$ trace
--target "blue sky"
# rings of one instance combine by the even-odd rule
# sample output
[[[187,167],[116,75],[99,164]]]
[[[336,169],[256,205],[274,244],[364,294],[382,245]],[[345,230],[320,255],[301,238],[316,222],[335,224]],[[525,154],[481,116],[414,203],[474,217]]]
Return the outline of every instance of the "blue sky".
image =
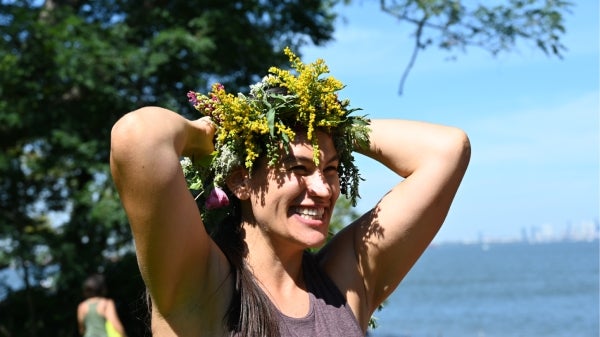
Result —
[[[581,1],[566,18],[566,34],[562,40],[568,49],[562,59],[548,56],[530,45],[519,46],[515,51],[494,57],[484,51],[474,48],[452,54],[431,47],[421,52],[408,78],[402,95],[398,94],[400,80],[412,50],[411,27],[380,11],[377,2],[358,1],[351,7],[342,7],[343,22],[338,23],[334,41],[323,47],[309,47],[301,50],[305,63],[322,57],[329,66],[332,74],[347,85],[340,96],[350,99],[352,107],[359,107],[371,118],[399,118],[428,121],[460,127],[469,134],[472,145],[471,163],[445,224],[436,238],[435,242],[474,240],[480,238],[519,239],[522,231],[537,227],[548,233],[561,234],[569,225],[573,228],[588,227],[599,218],[599,48],[598,1]],[[361,157],[359,162],[365,181],[361,186],[361,198],[358,209],[366,212],[398,178],[381,166]],[[458,56],[454,61],[446,60],[453,55]]]

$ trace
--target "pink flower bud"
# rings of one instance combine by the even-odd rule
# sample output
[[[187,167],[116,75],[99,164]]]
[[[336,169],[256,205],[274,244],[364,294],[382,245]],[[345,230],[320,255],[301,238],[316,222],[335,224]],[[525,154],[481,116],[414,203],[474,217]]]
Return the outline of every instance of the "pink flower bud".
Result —
[[[189,100],[192,104],[192,105],[196,105],[198,101],[197,98],[197,94],[195,92],[191,91],[190,90],[187,94],[187,96]]]
[[[207,210],[224,207],[229,205],[229,200],[226,193],[221,189],[217,187],[215,187],[210,193],[208,197],[205,202],[205,206]]]

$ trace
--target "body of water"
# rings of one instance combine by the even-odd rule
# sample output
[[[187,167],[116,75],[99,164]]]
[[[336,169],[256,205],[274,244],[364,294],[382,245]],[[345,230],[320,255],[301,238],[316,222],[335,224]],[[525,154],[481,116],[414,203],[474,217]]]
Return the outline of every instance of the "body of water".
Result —
[[[599,337],[599,241],[532,244],[519,243],[488,245],[457,245],[445,244],[430,247],[385,304],[383,310],[375,313],[379,326],[368,334],[374,337],[584,337]]]

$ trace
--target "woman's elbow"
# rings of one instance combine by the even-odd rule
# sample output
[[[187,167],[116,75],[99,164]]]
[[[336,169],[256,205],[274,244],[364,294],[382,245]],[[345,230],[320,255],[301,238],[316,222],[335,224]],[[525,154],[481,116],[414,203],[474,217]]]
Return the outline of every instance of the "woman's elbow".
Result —
[[[447,164],[452,162],[458,171],[465,171],[469,163],[471,155],[471,145],[470,140],[466,132],[459,128],[451,127],[444,141],[444,151]]]

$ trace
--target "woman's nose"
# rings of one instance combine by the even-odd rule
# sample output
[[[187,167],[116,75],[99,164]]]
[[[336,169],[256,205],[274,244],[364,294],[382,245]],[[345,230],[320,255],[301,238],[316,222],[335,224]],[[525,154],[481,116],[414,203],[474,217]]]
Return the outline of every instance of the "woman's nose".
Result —
[[[309,195],[323,197],[327,197],[331,196],[332,192],[332,187],[325,178],[323,174],[320,170],[316,170],[314,173],[306,177],[306,184]]]

